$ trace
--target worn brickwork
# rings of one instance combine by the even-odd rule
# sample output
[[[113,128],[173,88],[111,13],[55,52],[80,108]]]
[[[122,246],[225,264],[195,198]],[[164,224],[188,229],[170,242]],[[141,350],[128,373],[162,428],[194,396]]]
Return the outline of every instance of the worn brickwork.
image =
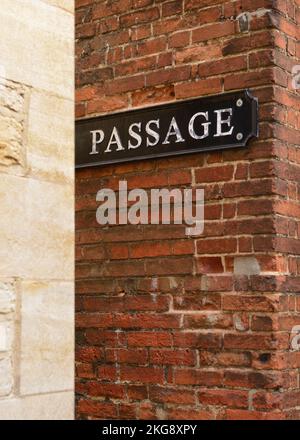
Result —
[[[291,348],[292,327],[300,324],[300,97],[292,82],[292,67],[300,62],[299,26],[300,22],[300,0],[174,0],[126,0],[114,1],[76,0],[77,39],[76,43],[77,65],[77,119],[126,109],[248,88],[259,100],[260,136],[245,149],[85,169],[77,171],[77,418],[240,419],[279,419],[300,418],[300,399],[299,380],[300,352]],[[183,225],[126,225],[102,227],[96,223],[96,192],[103,187],[117,188],[118,179],[127,179],[129,188],[196,187],[205,188],[205,227],[203,236],[187,239]]]

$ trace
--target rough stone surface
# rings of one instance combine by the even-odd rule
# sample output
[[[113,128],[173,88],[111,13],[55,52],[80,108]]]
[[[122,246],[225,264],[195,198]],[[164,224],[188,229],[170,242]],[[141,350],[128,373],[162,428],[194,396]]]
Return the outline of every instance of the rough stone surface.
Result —
[[[2,359],[0,356],[0,396],[7,396],[11,393],[13,384],[12,370],[12,366],[11,359],[6,357]]]
[[[73,188],[71,184],[62,185],[43,181],[31,178],[23,178],[2,174],[0,184],[0,203],[5,215],[0,217],[0,242],[7,245],[0,247],[0,277],[12,277],[16,276],[29,279],[66,279],[71,280],[73,276]]]
[[[15,307],[15,295],[14,284],[13,282],[1,281],[0,279],[0,315],[3,314],[7,314],[14,311]]]
[[[74,360],[73,349],[74,336],[72,331],[73,319],[73,294],[72,283],[52,282],[23,282],[21,286],[22,310],[21,343],[20,387],[22,395],[51,391],[70,390],[73,386],[73,364]]]
[[[15,335],[15,320],[16,296],[15,283],[12,281],[0,279],[0,396],[7,396],[12,393],[14,380],[13,375],[13,342]]]
[[[74,150],[68,147],[72,142],[74,138],[74,127],[70,124],[66,124],[65,119],[66,114],[70,120],[73,116],[74,112],[74,104],[72,100],[67,99],[37,90],[33,90],[31,94],[28,121],[28,147],[27,152],[29,173],[42,179],[50,181],[73,184],[74,174],[73,168],[69,165],[74,162]]]
[[[0,227],[0,419],[73,419],[73,349],[74,341],[73,320],[74,306],[73,293],[74,189],[73,181],[74,153],[74,122],[73,109],[74,79],[73,67],[74,45],[73,0],[2,0],[0,15],[0,50],[1,54],[0,71],[0,202],[1,206]]]
[[[73,392],[64,392],[47,394],[43,394],[35,396],[27,396],[17,399],[15,398],[0,400],[0,412],[2,420],[72,420],[73,408]]]
[[[14,83],[10,81],[4,80],[0,76],[0,171],[24,173],[26,165],[26,140],[25,136],[26,122],[26,109],[28,93],[26,87]]]
[[[58,7],[64,9],[69,12],[73,14],[74,12],[74,0],[43,0],[44,2],[49,4],[55,7]]]
[[[73,31],[73,14],[61,8],[52,5],[41,0],[13,0],[2,0],[1,5],[0,51],[1,55],[1,63],[4,67],[6,72],[6,78],[22,84],[46,91],[73,100],[73,88],[71,87],[73,78],[73,55],[74,39],[69,38]],[[7,44],[7,36],[9,36],[9,44]]]

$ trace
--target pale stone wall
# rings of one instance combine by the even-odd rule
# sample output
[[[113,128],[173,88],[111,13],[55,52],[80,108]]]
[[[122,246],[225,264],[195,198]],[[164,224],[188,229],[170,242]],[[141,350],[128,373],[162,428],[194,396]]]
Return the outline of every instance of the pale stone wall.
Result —
[[[73,76],[73,25],[73,0],[1,0],[0,17],[0,356],[0,419],[73,419],[73,316],[74,312],[73,301],[73,162],[74,143],[73,134]]]

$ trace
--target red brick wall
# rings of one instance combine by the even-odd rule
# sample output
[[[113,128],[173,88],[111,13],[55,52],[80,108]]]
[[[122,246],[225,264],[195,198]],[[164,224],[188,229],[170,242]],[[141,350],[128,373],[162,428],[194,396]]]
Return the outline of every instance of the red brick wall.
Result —
[[[114,111],[247,88],[260,99],[260,137],[246,149],[210,153],[77,170],[77,418],[261,419],[300,418],[300,399],[299,380],[300,352],[290,350],[291,328],[300,324],[300,135],[300,95],[292,87],[292,66],[300,62],[299,24],[300,20],[300,0],[177,0],[173,1],[151,0],[76,0],[77,12],[77,118],[90,117]],[[103,187],[117,188],[118,179],[127,179],[129,188],[196,187],[205,188],[205,229],[202,237],[186,238],[184,225],[137,225],[100,227],[96,221],[96,192]]]

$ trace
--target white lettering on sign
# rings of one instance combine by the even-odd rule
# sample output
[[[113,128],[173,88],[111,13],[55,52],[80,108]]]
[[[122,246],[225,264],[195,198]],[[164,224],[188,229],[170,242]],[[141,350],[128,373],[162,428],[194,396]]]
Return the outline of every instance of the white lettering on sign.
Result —
[[[91,130],[92,138],[92,149],[90,153],[88,154],[97,154],[100,152],[98,151],[97,150],[97,145],[101,143],[104,139],[104,134],[103,130],[93,130],[92,132]]]
[[[195,113],[190,119],[186,127],[180,127],[180,122],[176,120],[175,116],[171,117],[170,123],[167,125],[168,129],[164,139],[160,145],[168,145],[172,141],[176,143],[182,143],[186,141],[182,134],[184,128],[192,140],[201,140],[213,135],[213,137],[224,137],[233,135],[234,125],[232,124],[233,108],[213,110],[211,116],[208,111]],[[110,153],[114,151],[124,151],[127,142],[127,150],[137,149],[144,144],[148,147],[153,147],[158,146],[161,139],[160,129],[161,129],[160,119],[152,119],[143,124],[140,122],[133,123],[127,128],[128,140],[121,139],[117,126],[113,127],[110,133],[106,133],[101,129],[90,131],[91,137],[91,148],[90,155],[95,155],[100,153],[99,148],[102,143],[105,153]],[[215,127],[212,134],[212,126]]]
[[[234,128],[231,124],[232,114],[232,107],[227,109],[216,110],[214,111],[217,115],[217,131],[215,135],[214,133],[214,137],[227,136],[232,134]],[[222,132],[222,126],[227,124],[227,128],[232,127],[226,132]],[[222,120],[222,116],[225,112],[229,114],[227,118]]]
[[[258,122],[258,99],[250,94],[248,90],[182,101],[176,101],[172,103],[115,113],[76,121],[76,152],[75,159],[76,169],[88,166],[99,166],[114,163],[182,155],[207,151],[246,147],[251,139],[259,137]]]
[[[185,141],[182,137],[181,133],[176,120],[174,116],[171,121],[167,135],[163,143],[164,144],[168,144],[170,143],[169,138],[171,136],[176,136],[176,143]]]
[[[160,124],[160,120],[158,119],[156,120],[150,120],[146,125],[146,133],[148,134],[146,142],[147,147],[148,146],[153,146],[157,145],[160,139],[160,137],[159,133],[151,128],[152,125],[156,125],[156,126],[159,130]],[[155,140],[151,140],[152,137]],[[151,138],[149,139],[149,135]]]
[[[204,131],[202,135],[198,135],[196,134],[194,126],[195,120],[197,117],[202,116],[204,117],[207,122],[208,120],[208,112],[198,112],[192,117],[189,123],[189,132],[192,138],[197,139],[204,139],[204,138],[209,136],[209,127],[211,123],[211,122],[202,123],[202,125],[204,129]]]
[[[106,150],[105,148],[105,153],[111,152],[111,145],[117,145],[117,150],[115,151],[119,151],[124,150],[118,131],[116,127],[114,127],[111,134],[110,139],[108,143]]]
[[[142,139],[141,135],[134,131],[133,128],[137,128],[140,133],[141,131],[141,123],[133,123],[129,128],[129,135],[137,141],[138,142],[134,144],[133,145],[129,139],[128,145],[128,149],[134,149],[138,148],[141,144],[142,143]]]

